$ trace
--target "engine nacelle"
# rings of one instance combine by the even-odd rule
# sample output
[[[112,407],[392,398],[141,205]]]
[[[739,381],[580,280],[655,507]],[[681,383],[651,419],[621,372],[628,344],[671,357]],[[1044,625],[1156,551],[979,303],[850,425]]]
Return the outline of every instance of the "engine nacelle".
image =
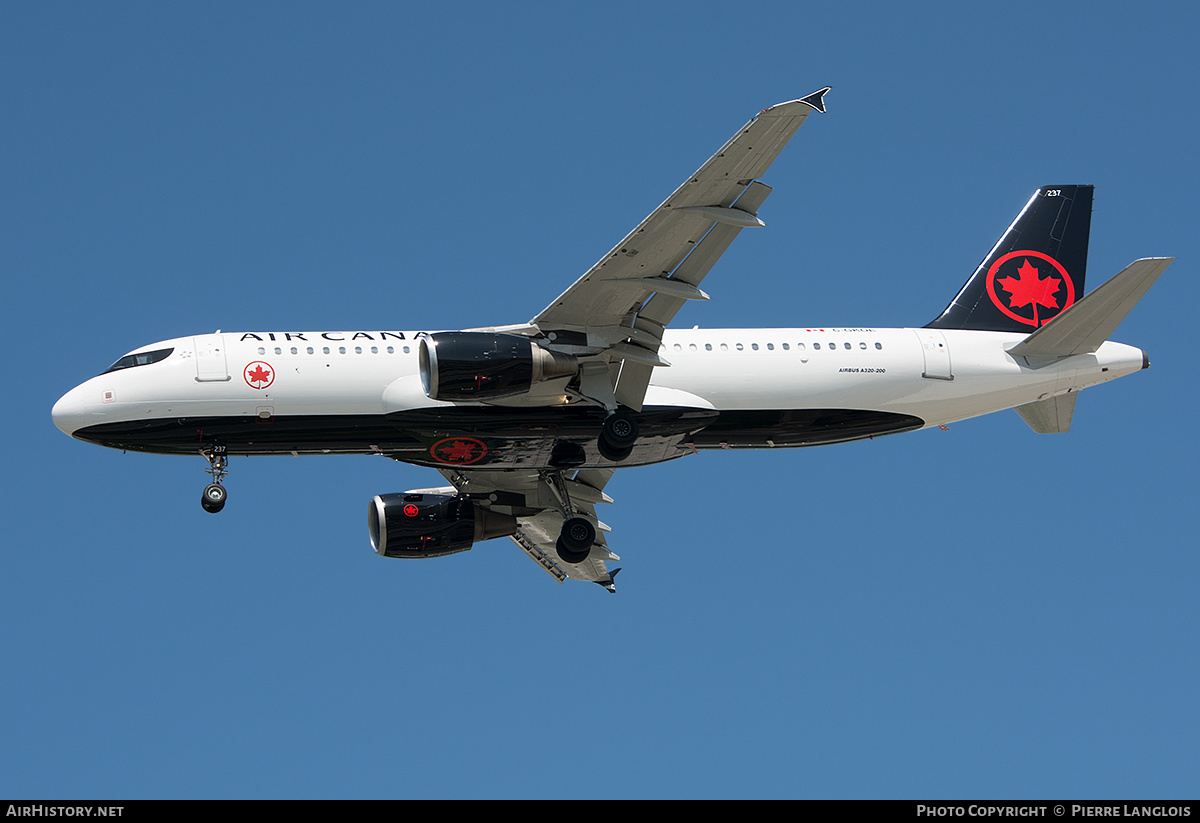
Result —
[[[412,558],[437,557],[469,550],[474,542],[514,534],[518,527],[517,518],[482,508],[466,497],[419,493],[377,495],[369,506],[368,525],[372,547],[380,556]]]
[[[579,367],[576,357],[543,349],[529,338],[518,335],[481,332],[442,332],[422,336],[419,345],[419,370],[425,392],[431,399],[446,401],[486,400],[518,395],[529,391],[534,384],[553,379],[576,375]]]

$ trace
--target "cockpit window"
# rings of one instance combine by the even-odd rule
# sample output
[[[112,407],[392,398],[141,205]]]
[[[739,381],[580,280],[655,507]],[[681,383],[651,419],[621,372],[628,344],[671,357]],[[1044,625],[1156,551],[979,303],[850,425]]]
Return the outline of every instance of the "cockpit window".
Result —
[[[163,360],[173,353],[173,348],[167,348],[153,351],[130,354],[121,358],[108,368],[104,373],[108,373],[128,368],[156,363]]]

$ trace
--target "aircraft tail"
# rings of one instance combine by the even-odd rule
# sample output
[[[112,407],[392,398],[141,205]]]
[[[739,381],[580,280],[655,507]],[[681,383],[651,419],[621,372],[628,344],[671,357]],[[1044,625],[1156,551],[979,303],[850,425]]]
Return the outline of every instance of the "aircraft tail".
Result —
[[[1094,187],[1089,185],[1063,185],[1040,187],[945,310],[926,328],[1024,332],[1033,332],[1083,296]]]

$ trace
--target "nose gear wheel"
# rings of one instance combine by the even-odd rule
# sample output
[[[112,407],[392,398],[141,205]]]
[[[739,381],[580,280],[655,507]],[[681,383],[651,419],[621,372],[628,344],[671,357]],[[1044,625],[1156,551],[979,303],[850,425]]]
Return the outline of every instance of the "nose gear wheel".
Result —
[[[222,484],[223,480],[228,472],[228,458],[225,445],[218,445],[200,452],[209,462],[209,467],[206,471],[212,476],[213,482],[206,486],[202,493],[201,504],[203,509],[210,513],[219,513],[223,508],[227,499],[227,492]]]

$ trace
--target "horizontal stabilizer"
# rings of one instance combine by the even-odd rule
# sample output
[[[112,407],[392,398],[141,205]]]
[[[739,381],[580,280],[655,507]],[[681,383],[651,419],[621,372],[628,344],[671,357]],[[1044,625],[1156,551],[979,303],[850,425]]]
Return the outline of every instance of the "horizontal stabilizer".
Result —
[[[1109,337],[1132,308],[1144,295],[1175,258],[1146,258],[1134,262],[1108,281],[1063,311],[1010,350],[1010,355],[1037,358],[1055,358],[1095,352]]]
[[[1075,392],[1058,396],[1016,407],[1015,410],[1035,433],[1061,433],[1069,431],[1077,396]]]

